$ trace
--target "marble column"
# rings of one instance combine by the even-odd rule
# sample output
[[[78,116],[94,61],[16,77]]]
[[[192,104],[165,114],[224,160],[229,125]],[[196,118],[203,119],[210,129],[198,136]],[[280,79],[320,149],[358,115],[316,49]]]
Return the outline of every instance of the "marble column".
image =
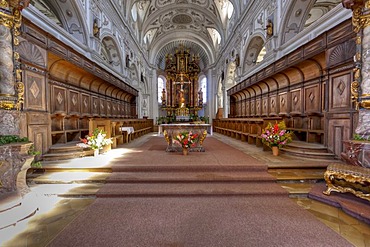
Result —
[[[2,51],[0,57],[0,135],[20,135],[20,126],[19,126],[21,115],[18,111],[12,111],[15,110],[20,110],[23,102],[24,86],[21,80],[21,72],[19,62],[19,55],[14,48],[19,42],[17,37],[20,33],[19,29],[21,24],[21,10],[29,4],[21,1],[0,1],[0,50]]]
[[[370,71],[369,73],[370,65],[370,19],[369,15],[370,11],[370,0],[363,1],[355,0],[350,1],[343,1],[343,7],[350,8],[353,10],[353,23],[354,29],[357,33],[356,44],[357,42],[357,50],[355,58],[356,65],[355,74],[355,80],[352,85],[352,91],[357,101],[357,105],[359,108],[359,118],[358,125],[355,131],[358,135],[365,139],[370,139]],[[353,90],[356,86],[358,89]]]
[[[4,25],[0,25],[0,50],[2,50],[2,54],[0,57],[0,94],[3,95],[11,95],[11,96],[15,95],[14,77],[13,72],[14,67],[13,64],[13,55],[12,40],[12,36],[10,28]]]
[[[356,41],[356,48],[354,76],[354,80],[351,85],[352,96],[355,101],[359,116],[358,123],[355,133],[360,137],[360,140],[352,140],[344,141],[344,145],[345,149],[341,156],[348,164],[370,168],[370,142],[367,140],[370,140],[370,69],[370,0],[343,0],[342,3],[345,8],[352,10],[352,21],[354,30],[357,34]]]

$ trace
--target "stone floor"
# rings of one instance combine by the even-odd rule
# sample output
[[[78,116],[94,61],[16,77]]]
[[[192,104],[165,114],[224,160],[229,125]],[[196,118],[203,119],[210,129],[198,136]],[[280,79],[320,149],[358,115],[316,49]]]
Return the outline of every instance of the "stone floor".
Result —
[[[95,200],[94,194],[103,184],[104,179],[109,175],[109,163],[117,156],[130,151],[130,147],[135,147],[146,141],[150,135],[146,135],[98,157],[86,157],[64,162],[51,162],[43,165],[56,168],[44,174],[36,175],[31,185],[31,193],[24,199],[38,204],[38,210],[34,216],[20,222],[13,226],[0,230],[0,246],[45,246],[55,236],[80,213]],[[344,237],[355,246],[363,247],[370,246],[370,226],[346,214],[341,210],[307,198],[307,193],[314,184],[323,180],[323,174],[328,161],[321,161],[291,157],[284,154],[275,157],[269,152],[237,140],[216,134],[214,137],[262,161],[266,162],[269,166],[269,172],[277,178],[282,187],[288,190],[293,201],[313,214],[321,221]],[[64,173],[56,172],[63,167]],[[0,206],[6,202],[0,201]],[[302,169],[293,169],[300,166]],[[37,184],[38,181],[44,184]],[[48,184],[43,183],[49,180]]]

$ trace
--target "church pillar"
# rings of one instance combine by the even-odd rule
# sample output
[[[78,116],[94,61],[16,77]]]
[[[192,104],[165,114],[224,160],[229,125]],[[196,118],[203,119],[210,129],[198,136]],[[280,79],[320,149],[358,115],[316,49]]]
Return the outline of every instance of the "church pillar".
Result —
[[[344,143],[346,151],[341,156],[350,163],[366,167],[370,167],[370,161],[366,158],[370,153],[370,144],[365,141],[370,139],[370,59],[370,0],[342,0],[342,3],[345,8],[352,10],[352,22],[354,30],[357,34],[356,41],[356,49],[355,62],[356,66],[354,70],[354,80],[351,85],[351,92],[359,115],[358,124],[355,132],[358,136],[355,141],[345,141]]]
[[[151,86],[151,95],[150,100],[151,102],[149,106],[149,118],[151,118],[155,120],[158,116],[159,112],[158,103],[158,92],[157,94],[158,86],[158,82],[157,75],[155,70],[150,70],[148,73],[148,77],[149,77],[148,81],[151,83],[149,83]]]
[[[223,97],[222,95],[223,101],[223,117],[226,118],[228,117],[228,111],[229,113],[228,107],[229,109],[228,102],[228,97],[225,85],[225,81],[223,81],[222,87],[222,91]]]
[[[347,1],[343,1],[343,5],[348,8],[349,6],[353,11],[353,21],[354,29],[357,34],[356,41],[357,47],[355,59],[356,64],[354,81],[351,86],[353,97],[356,101],[356,106],[359,111],[359,122],[355,133],[366,139],[370,139],[370,69],[370,30],[370,0],[364,1],[353,1],[351,4]]]
[[[21,72],[19,58],[19,54],[15,51],[15,47],[20,43],[17,37],[20,33],[19,29],[21,25],[21,10],[29,5],[29,0],[8,1],[2,0],[0,3],[0,49],[2,52],[0,58],[0,135],[20,135],[20,129],[19,124],[22,117],[17,110],[21,110],[23,101],[24,89],[24,85],[21,80]]]

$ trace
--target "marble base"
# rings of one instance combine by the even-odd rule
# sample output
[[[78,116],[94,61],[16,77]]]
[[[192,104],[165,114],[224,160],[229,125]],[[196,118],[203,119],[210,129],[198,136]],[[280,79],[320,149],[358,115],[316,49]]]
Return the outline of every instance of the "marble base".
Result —
[[[0,135],[20,135],[20,123],[21,113],[18,111],[16,111],[0,110]]]
[[[344,151],[341,155],[342,159],[343,159],[348,163],[352,165],[359,166],[367,168],[370,168],[370,142],[368,141],[361,141],[351,140],[349,141],[343,141],[344,147]]]
[[[4,145],[0,146],[0,195],[13,192],[17,192],[22,196],[29,192],[29,189],[26,182],[26,178],[27,170],[29,169],[34,158],[34,156],[27,153],[32,144],[31,142],[27,143],[16,143]]]

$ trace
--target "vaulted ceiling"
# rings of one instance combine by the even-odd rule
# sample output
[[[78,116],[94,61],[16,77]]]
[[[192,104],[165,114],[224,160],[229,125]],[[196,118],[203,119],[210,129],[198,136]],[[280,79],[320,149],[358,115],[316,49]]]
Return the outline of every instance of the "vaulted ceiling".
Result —
[[[189,48],[192,53],[200,56],[201,60],[200,65],[202,69],[214,61],[219,44],[225,36],[225,29],[228,19],[227,13],[230,18],[233,13],[234,7],[231,1],[227,0],[162,0],[142,1],[134,1],[131,6],[131,15],[136,26],[140,30],[140,34],[147,46],[154,63],[160,68],[164,69],[164,58],[167,53],[173,52],[175,48],[182,44]]]
[[[199,55],[200,59],[199,65],[202,70],[215,62],[228,38],[232,35],[232,31],[244,15],[248,8],[254,1],[222,0],[110,0],[111,4],[120,12],[131,34],[148,54],[148,58],[150,63],[160,69],[164,69],[165,55],[173,53],[182,43],[194,55]],[[82,8],[87,4],[87,0],[81,0],[76,2],[63,0],[30,0],[33,5],[57,24],[63,27],[75,36],[80,35],[79,41],[88,42],[88,33],[83,37],[76,28],[66,24],[66,20],[80,16],[77,12],[73,14],[72,8]],[[306,26],[310,25],[342,1],[338,0],[310,0],[311,9],[306,22]],[[105,8],[105,0],[91,0],[88,9],[92,11],[84,16],[94,15],[90,18],[100,18],[100,26],[104,24],[111,8]],[[306,0],[288,2],[297,5]],[[90,25],[80,24],[87,28]],[[81,24],[83,22],[87,20],[80,20]],[[106,25],[112,30],[112,26]],[[118,25],[116,18],[114,22]],[[274,0],[272,4],[277,4]]]

